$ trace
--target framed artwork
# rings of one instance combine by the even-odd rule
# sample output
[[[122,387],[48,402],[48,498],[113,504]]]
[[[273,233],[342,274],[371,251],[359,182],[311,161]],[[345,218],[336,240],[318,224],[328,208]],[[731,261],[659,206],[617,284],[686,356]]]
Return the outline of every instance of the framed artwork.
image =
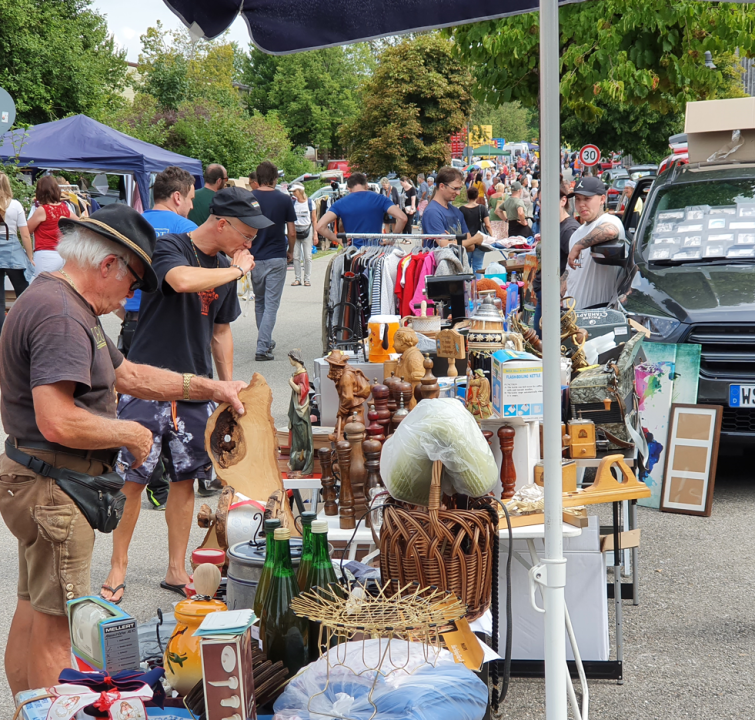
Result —
[[[664,511],[704,516],[711,515],[722,414],[722,406],[674,404],[671,409],[660,509]]]

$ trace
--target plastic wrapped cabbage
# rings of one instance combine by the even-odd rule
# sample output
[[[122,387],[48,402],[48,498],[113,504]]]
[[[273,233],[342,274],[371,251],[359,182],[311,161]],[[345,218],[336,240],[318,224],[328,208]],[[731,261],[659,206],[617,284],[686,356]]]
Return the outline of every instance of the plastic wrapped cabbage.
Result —
[[[473,417],[458,400],[449,398],[423,399],[401,423],[395,433],[386,440],[381,457],[381,475],[386,488],[395,499],[421,506],[428,506],[433,462],[437,460],[443,462],[442,489],[447,495],[458,493],[475,497],[483,496],[495,488],[498,478],[498,469],[491,450]]]
[[[387,641],[383,639],[346,643],[330,650],[332,667],[328,670],[326,656],[311,664],[291,680],[274,705],[274,720],[330,720],[334,718],[350,718],[354,720],[481,720],[485,714],[488,698],[487,686],[462,664],[455,664],[450,652],[442,650],[434,666],[427,663],[427,650],[422,644],[393,641],[387,653]],[[376,680],[374,668],[379,666],[381,671]]]

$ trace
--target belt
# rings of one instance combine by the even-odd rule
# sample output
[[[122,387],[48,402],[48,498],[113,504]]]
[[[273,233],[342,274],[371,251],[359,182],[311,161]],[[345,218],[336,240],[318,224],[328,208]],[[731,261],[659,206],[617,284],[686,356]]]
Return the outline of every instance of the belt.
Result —
[[[117,459],[118,449],[101,449],[97,450],[75,449],[56,444],[45,441],[27,441],[19,440],[9,436],[6,441],[6,447],[23,448],[33,450],[40,450],[68,455],[89,460],[100,462],[113,468]]]

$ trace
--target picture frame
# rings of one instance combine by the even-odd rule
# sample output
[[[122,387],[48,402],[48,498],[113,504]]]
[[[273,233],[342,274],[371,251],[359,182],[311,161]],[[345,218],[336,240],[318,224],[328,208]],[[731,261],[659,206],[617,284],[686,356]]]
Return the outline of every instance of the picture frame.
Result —
[[[660,510],[666,512],[671,512],[709,517],[711,516],[723,406],[674,403],[671,407],[667,447],[662,485]]]

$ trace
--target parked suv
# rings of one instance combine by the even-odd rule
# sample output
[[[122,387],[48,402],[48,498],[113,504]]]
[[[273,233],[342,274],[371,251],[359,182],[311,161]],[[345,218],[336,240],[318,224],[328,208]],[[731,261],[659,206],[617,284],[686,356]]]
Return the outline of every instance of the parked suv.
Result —
[[[641,177],[623,215],[628,242],[594,247],[592,256],[599,264],[620,265],[624,270],[616,303],[625,313],[650,330],[652,342],[701,344],[701,361],[697,402],[723,406],[722,437],[755,444],[755,164],[676,163],[656,177]],[[637,199],[644,198],[644,206],[635,230],[631,226]]]

